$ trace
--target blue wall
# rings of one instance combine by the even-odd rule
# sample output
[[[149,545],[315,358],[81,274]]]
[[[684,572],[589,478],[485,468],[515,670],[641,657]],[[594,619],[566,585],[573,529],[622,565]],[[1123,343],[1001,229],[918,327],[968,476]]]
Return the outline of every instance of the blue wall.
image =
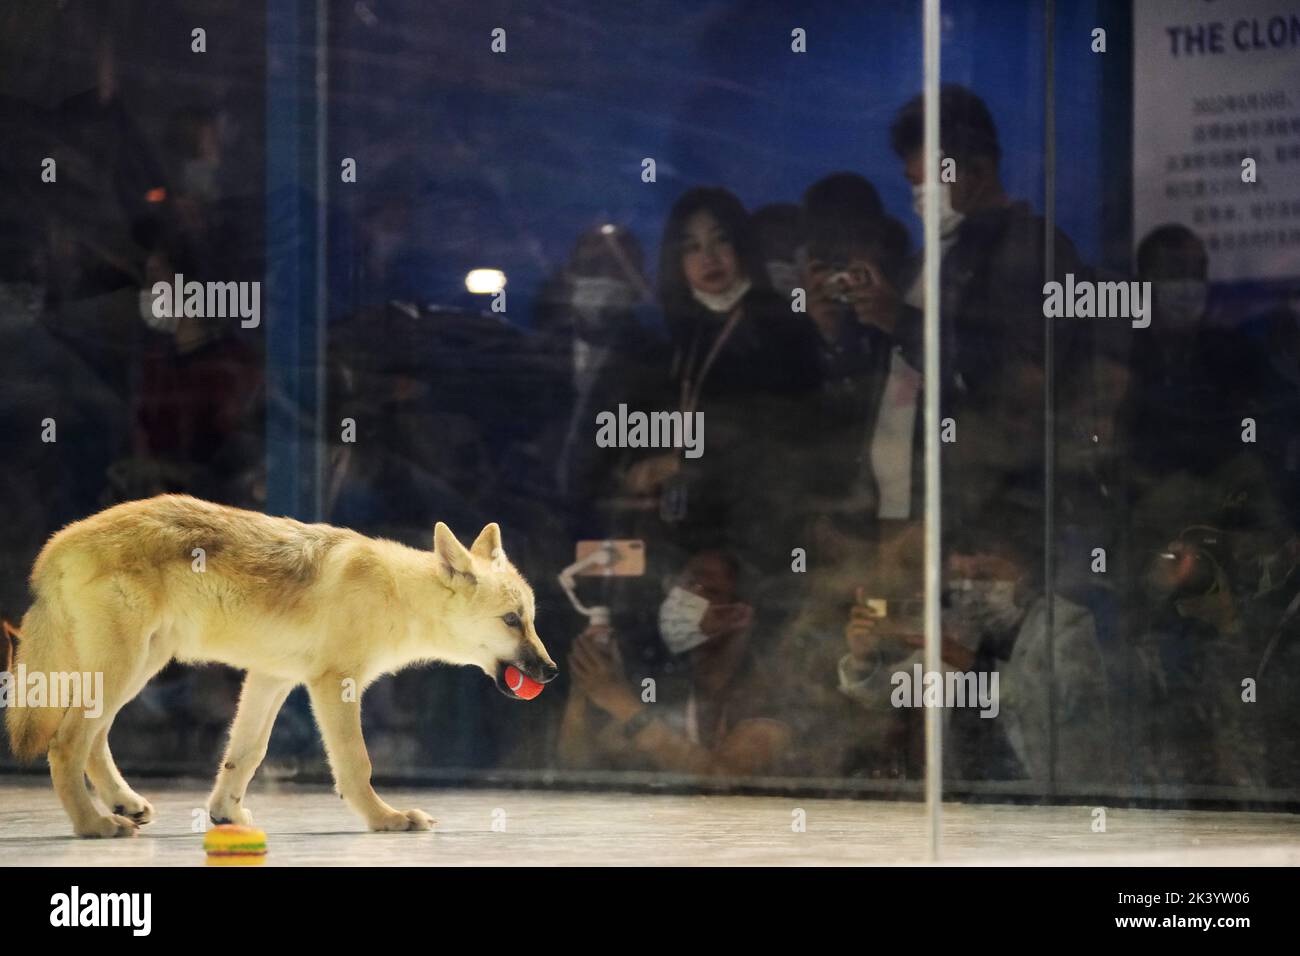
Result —
[[[418,281],[427,298],[471,303],[460,284],[469,267],[498,266],[510,276],[510,319],[527,324],[530,295],[583,229],[607,220],[628,225],[638,234],[653,264],[666,211],[681,190],[701,182],[728,185],[750,206],[797,198],[809,183],[831,170],[854,169],[874,180],[888,208],[919,235],[906,182],[888,144],[888,125],[898,107],[921,89],[921,5],[910,0],[889,3],[661,2],[629,5],[558,0],[526,15],[511,3],[447,0],[435,5],[405,0],[381,5],[364,20],[353,3],[338,3],[332,23],[331,155],[363,156],[361,180],[346,203],[389,190],[411,197],[421,233]],[[950,0],[944,3],[943,77],[966,84],[986,98],[999,125],[1004,151],[1003,173],[1009,191],[1041,208],[1043,196],[1043,5],[1033,0]],[[1102,70],[1129,71],[1129,62],[1096,56],[1088,50],[1097,2],[1058,3],[1058,148],[1064,161],[1058,184],[1058,222],[1092,260],[1101,248],[1099,201],[1103,124],[1129,122],[1127,103],[1101,109]],[[507,30],[507,53],[494,56],[488,47],[494,26]],[[808,53],[790,52],[790,30],[807,30]],[[640,182],[643,157],[656,158],[658,183]],[[385,165],[399,174],[366,177]]]

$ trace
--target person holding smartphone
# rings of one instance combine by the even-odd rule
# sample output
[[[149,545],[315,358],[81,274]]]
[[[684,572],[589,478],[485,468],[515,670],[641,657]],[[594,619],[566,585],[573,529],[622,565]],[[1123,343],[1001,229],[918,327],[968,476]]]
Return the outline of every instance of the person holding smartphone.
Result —
[[[740,565],[731,552],[708,548],[693,555],[673,580],[658,611],[658,636],[669,655],[689,674],[688,684],[678,694],[666,680],[656,680],[648,696],[644,672],[634,663],[626,664],[608,628],[589,627],[576,641],[568,661],[573,684],[561,731],[560,758],[565,766],[610,769],[655,769],[702,775],[743,776],[763,772],[790,743],[790,729],[781,721],[761,713],[767,695],[758,691],[759,680],[750,647],[755,611],[739,587]]]

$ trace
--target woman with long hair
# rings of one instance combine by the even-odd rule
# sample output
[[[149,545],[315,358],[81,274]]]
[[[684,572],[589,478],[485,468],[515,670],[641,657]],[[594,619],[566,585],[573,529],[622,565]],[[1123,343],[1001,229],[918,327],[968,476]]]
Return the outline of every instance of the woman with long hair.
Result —
[[[771,290],[749,214],[735,196],[720,187],[690,189],[677,200],[668,218],[661,247],[658,285],[671,345],[671,364],[663,405],[687,415],[702,413],[705,426],[704,454],[698,460],[686,460],[679,449],[645,458],[628,471],[626,482],[630,492],[661,494],[661,515],[692,530],[758,533],[772,529],[786,511],[779,464],[799,436],[807,398],[819,381],[817,342],[809,325],[783,298]]]

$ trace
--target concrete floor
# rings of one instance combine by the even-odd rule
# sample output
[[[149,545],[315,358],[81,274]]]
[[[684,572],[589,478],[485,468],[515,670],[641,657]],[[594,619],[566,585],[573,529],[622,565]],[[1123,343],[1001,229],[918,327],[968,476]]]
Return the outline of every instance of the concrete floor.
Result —
[[[800,798],[543,792],[522,790],[381,790],[394,807],[425,809],[439,821],[434,833],[372,834],[324,787],[253,785],[247,805],[268,835],[268,865],[293,866],[319,865],[889,865],[925,863],[927,829],[921,804]],[[1259,813],[1108,809],[1105,833],[1092,833],[1092,808],[946,804],[944,862],[960,864],[1161,865],[1300,865],[1300,816]],[[47,781],[0,779],[0,865],[113,866],[204,866],[201,835],[190,830],[194,812],[205,805],[207,789],[191,782],[139,781],[159,816],[134,838],[105,841],[75,839]],[[806,833],[791,832],[794,810],[806,813]]]

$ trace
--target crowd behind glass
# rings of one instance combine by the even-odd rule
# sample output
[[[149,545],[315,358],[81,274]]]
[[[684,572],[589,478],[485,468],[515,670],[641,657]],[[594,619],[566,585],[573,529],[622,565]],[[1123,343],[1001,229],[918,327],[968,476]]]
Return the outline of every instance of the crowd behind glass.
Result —
[[[923,401],[927,388],[940,389],[943,447],[944,670],[999,677],[995,717],[975,706],[945,709],[949,775],[967,781],[1016,781],[1034,790],[1103,792],[1115,786],[1225,784],[1256,792],[1300,784],[1300,662],[1295,494],[1300,445],[1300,322],[1293,302],[1241,315],[1207,297],[1207,245],[1176,222],[1139,237],[1131,276],[1102,276],[1024,200],[1003,192],[998,128],[974,91],[943,88],[940,143],[958,176],[941,185],[941,381],[922,376],[922,257],[905,225],[886,212],[874,183],[903,176],[923,205],[921,100],[900,104],[888,130],[896,168],[828,173],[798,199],[749,209],[723,186],[688,188],[676,200],[651,255],[623,224],[598,221],[576,238],[524,317],[422,298],[432,262],[399,179],[347,218],[330,209],[323,519],[426,548],[436,519],[464,533],[494,519],[539,597],[539,631],[564,673],[535,703],[508,704],[476,676],[444,669],[407,673],[371,688],[366,722],[378,771],[494,767],[656,771],[724,777],[920,779],[923,711],[898,704],[896,682],[922,662]],[[6,141],[32,143],[56,130],[62,147],[96,159],[56,194],[5,202],[0,260],[5,520],[0,613],[16,621],[26,606],[22,580],[44,538],[60,525],[117,501],[173,490],[255,509],[267,506],[266,407],[285,398],[266,374],[263,334],[222,320],[154,317],[148,289],[159,279],[261,280],[277,224],[263,221],[263,199],[234,168],[230,117],[219,111],[181,111],[159,158],[114,98],[88,94],[37,120],[13,103],[0,104]],[[167,670],[123,716],[123,761],[205,766],[215,758],[236,698],[237,676],[216,668]],[[1115,320],[1057,320],[1047,353],[1042,289],[1049,258],[1055,279],[1139,279],[1154,289],[1150,328]],[[579,579],[585,601],[610,607],[610,625],[588,626],[554,583],[581,540],[644,541],[643,576]],[[704,450],[599,447],[596,415],[626,409],[703,415]],[[319,761],[306,710],[290,706],[278,723],[269,772]],[[1045,477],[1048,394],[1053,400],[1050,501]],[[44,418],[58,422],[58,448],[38,440]],[[343,419],[357,422],[356,442],[337,438]]]

